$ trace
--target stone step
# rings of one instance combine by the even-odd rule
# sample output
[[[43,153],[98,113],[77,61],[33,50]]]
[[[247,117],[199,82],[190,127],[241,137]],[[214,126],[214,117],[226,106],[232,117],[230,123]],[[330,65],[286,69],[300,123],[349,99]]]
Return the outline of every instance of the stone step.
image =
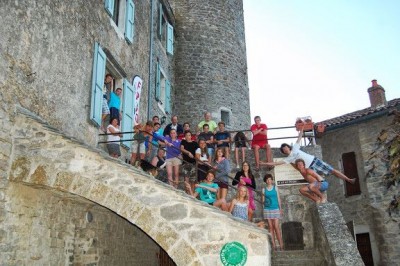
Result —
[[[310,250],[295,250],[291,251],[280,251],[272,253],[272,265],[278,265],[282,266],[285,265],[308,266],[323,266],[328,265],[325,259],[321,255],[318,251]]]

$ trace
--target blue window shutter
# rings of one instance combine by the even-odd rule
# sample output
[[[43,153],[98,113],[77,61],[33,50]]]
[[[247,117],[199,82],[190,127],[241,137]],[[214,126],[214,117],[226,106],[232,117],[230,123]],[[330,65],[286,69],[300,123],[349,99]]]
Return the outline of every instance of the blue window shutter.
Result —
[[[171,112],[171,99],[170,95],[171,91],[171,86],[169,81],[167,79],[165,82],[165,107],[164,109],[166,113],[170,114]]]
[[[95,47],[93,63],[92,86],[91,104],[91,108],[90,119],[100,126],[101,125],[102,115],[103,91],[105,73],[106,61],[106,56],[98,43],[95,43]]]
[[[133,131],[134,121],[134,113],[135,97],[135,93],[133,85],[129,83],[130,82],[125,79],[124,78],[123,88],[124,86],[123,95],[122,113],[121,130],[123,132],[131,132]],[[123,134],[123,138],[121,139],[125,140],[122,144],[130,148],[130,144],[133,137],[133,133],[129,133],[131,134]]]
[[[115,1],[113,0],[105,0],[105,8],[107,12],[110,16],[113,16],[114,10]]]
[[[167,53],[170,53],[168,54],[173,55],[173,48],[174,34],[174,30],[172,25],[168,23],[167,26]]]
[[[125,37],[129,44],[133,42],[134,32],[134,16],[135,6],[133,2],[133,0],[127,0],[126,4],[126,8],[125,27]]]
[[[163,30],[162,26],[163,16],[163,7],[161,3],[159,5],[159,35],[161,38]]]
[[[160,64],[161,63],[157,62],[156,69],[156,90],[155,97],[157,101],[162,100],[160,99],[161,93],[161,75]]]

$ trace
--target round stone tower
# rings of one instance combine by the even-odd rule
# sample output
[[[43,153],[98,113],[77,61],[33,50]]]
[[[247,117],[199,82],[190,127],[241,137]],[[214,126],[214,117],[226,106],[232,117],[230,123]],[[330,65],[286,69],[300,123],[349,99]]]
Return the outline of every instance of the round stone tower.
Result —
[[[223,120],[229,129],[241,130],[250,128],[250,110],[245,37],[243,6],[242,0],[169,0],[174,11],[176,21],[175,60],[175,86],[173,112],[179,115],[181,124],[186,121],[191,123],[193,130],[202,119],[205,111],[212,112],[213,119],[217,122]]]

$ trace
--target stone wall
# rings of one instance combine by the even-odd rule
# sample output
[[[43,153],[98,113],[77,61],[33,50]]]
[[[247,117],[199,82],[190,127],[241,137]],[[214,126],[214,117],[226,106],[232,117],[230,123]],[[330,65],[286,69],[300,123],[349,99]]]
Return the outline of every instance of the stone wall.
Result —
[[[204,111],[210,111],[216,121],[221,120],[221,108],[231,113],[229,128],[240,129],[250,129],[250,111],[244,24],[242,0],[228,1],[218,1],[210,0],[199,2],[195,0],[170,0],[176,19],[176,28],[177,32],[176,41],[176,85],[174,111],[181,116],[181,121],[188,121],[192,124],[196,125],[202,120]]]
[[[59,0],[52,1],[42,0],[32,2],[22,1],[0,1],[0,17],[2,26],[0,30],[0,90],[2,94],[2,103],[9,103],[11,112],[15,104],[23,106],[44,119],[54,127],[77,139],[93,146],[97,144],[98,136],[98,129],[89,121],[90,109],[94,47],[95,41],[108,51],[126,74],[126,79],[131,80],[134,75],[140,75],[144,80],[141,104],[140,108],[144,117],[147,110],[147,87],[149,56],[149,0],[143,1],[136,1],[135,24],[135,36],[132,44],[128,44],[124,38],[123,32],[117,27],[105,10],[103,1],[79,1],[67,2]]]
[[[11,182],[3,192],[5,196],[5,213],[3,217],[1,233],[2,239],[0,258],[2,265],[157,265],[158,261],[157,256],[160,248],[155,242],[139,229],[110,210],[76,196],[69,194],[51,191],[41,188],[35,188],[17,183]],[[86,216],[89,212],[92,216],[92,220],[88,221]]]
[[[369,233],[370,237],[373,257],[375,264],[386,265],[396,264],[400,263],[400,258],[397,251],[400,249],[399,226],[396,220],[389,217],[387,209],[392,198],[393,193],[388,193],[382,177],[386,172],[387,163],[379,157],[369,160],[373,151],[377,148],[375,145],[377,138],[382,129],[387,127],[392,120],[391,117],[382,116],[375,119],[365,121],[349,126],[326,132],[324,136],[317,141],[322,147],[325,160],[339,169],[341,169],[341,157],[343,153],[351,152],[355,152],[361,191],[360,195],[346,197],[343,181],[333,177],[328,178],[330,184],[328,200],[337,203],[341,211],[346,222],[353,222],[355,233]],[[395,186],[390,189],[399,191]]]
[[[249,265],[270,265],[270,257],[268,237],[267,232],[245,222],[239,222],[231,216],[192,198],[183,192],[174,189],[137,170],[132,167],[110,157],[101,151],[79,143],[68,137],[61,135],[57,130],[39,122],[32,114],[25,110],[18,108],[18,115],[14,117],[13,124],[6,127],[10,133],[12,153],[9,158],[5,171],[9,180],[16,183],[24,183],[77,195],[109,209],[138,227],[158,243],[178,265],[215,265],[219,263],[219,255],[222,248],[226,243],[236,241],[243,243],[247,250]],[[4,203],[13,205],[18,198],[10,197]],[[11,219],[12,214],[4,210],[5,220]],[[14,252],[20,248],[17,244],[11,248]]]

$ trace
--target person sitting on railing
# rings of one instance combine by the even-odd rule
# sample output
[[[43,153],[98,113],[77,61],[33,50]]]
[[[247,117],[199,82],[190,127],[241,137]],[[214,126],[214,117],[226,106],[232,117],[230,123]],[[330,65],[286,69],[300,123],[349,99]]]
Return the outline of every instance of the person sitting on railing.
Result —
[[[220,188],[218,194],[218,199],[222,199],[222,200],[226,201],[226,197],[228,190],[229,175],[230,169],[230,164],[229,160],[224,157],[224,153],[222,148],[217,148],[215,154],[214,164],[213,168],[216,172],[216,182]]]
[[[249,202],[248,191],[247,187],[243,186],[238,189],[237,190],[236,196],[232,201],[230,204],[229,208],[229,212],[235,217],[239,219],[247,221],[248,219]]]
[[[208,153],[207,145],[205,140],[200,138],[198,142],[199,148],[197,148],[195,153],[197,172],[197,180],[199,183],[205,180],[207,171],[209,171],[211,167],[211,157]]]
[[[320,174],[327,175],[332,174],[341,179],[351,184],[355,183],[356,179],[351,179],[339,171],[333,168],[332,166],[318,158],[313,155],[311,155],[300,150],[300,145],[303,135],[303,127],[299,132],[298,138],[296,142],[292,147],[286,143],[281,144],[280,151],[287,156],[283,161],[275,162],[263,162],[260,163],[269,166],[275,166],[285,164],[294,164],[297,159],[303,159],[305,163],[305,167],[310,169]]]
[[[254,200],[254,191],[256,188],[256,183],[250,167],[249,163],[245,161],[242,165],[242,169],[236,173],[235,177],[232,183],[233,186],[238,185],[238,188],[245,186],[248,188],[249,192],[249,210],[248,208],[249,213],[248,217],[250,222],[252,220],[253,214],[256,208]]]
[[[203,127],[203,132],[201,132],[198,136],[198,140],[203,139],[204,139],[207,145],[207,149],[208,153],[211,158],[211,162],[213,160],[214,152],[215,152],[214,139],[214,134],[210,131],[209,126],[208,124],[204,124]]]
[[[107,128],[107,141],[110,143],[107,143],[107,148],[109,152],[109,155],[115,158],[117,158],[121,155],[120,148],[120,142],[119,142],[122,136],[120,129],[119,130],[118,119],[116,118],[112,118]]]
[[[305,162],[301,159],[297,159],[295,162],[295,166],[304,178],[310,184],[302,186],[299,190],[302,195],[312,200],[318,204],[320,203],[324,203],[327,201],[325,191],[328,189],[329,183],[325,180],[319,175],[314,171],[305,167]]]
[[[251,131],[253,135],[252,144],[251,144],[253,151],[254,149],[255,163],[255,170],[258,171],[260,166],[259,151],[261,149],[265,149],[266,151],[266,158],[267,162],[272,162],[272,157],[271,148],[269,144],[268,143],[267,132],[268,128],[266,124],[262,123],[261,124],[261,120],[260,116],[255,116],[254,119],[255,125],[254,123],[251,127]]]
[[[236,133],[234,137],[235,153],[236,168],[239,169],[240,169],[239,153],[239,150],[241,150],[242,160],[243,163],[245,160],[245,155],[247,146],[247,142],[248,140],[245,134],[241,131],[240,131]]]
[[[200,183],[195,185],[195,191],[193,192],[189,183],[185,181],[186,189],[188,190],[189,194],[196,198],[199,196],[201,201],[205,202],[210,205],[220,208],[224,211],[228,211],[227,206],[225,201],[223,200],[217,200],[217,194],[219,189],[218,184],[217,184],[213,182],[215,178],[215,173],[212,169],[207,172],[206,179],[202,182]]]
[[[151,160],[151,164],[156,167],[157,167],[158,171],[157,179],[158,179],[164,182],[168,180],[166,175],[165,166],[166,168],[165,155],[165,150],[162,148],[158,148],[157,151],[157,155]]]
[[[171,117],[171,123],[167,125],[164,129],[163,134],[163,136],[169,136],[170,134],[170,132],[173,128],[176,131],[177,135],[182,134],[183,132],[183,127],[182,125],[178,123],[178,117],[179,116],[175,115]]]
[[[230,134],[225,128],[225,123],[222,121],[221,120],[218,124],[218,131],[214,134],[215,141],[217,148],[222,148],[224,153],[225,158],[229,160],[230,156],[230,149],[229,145],[231,138],[230,139]]]
[[[208,124],[209,128],[210,131],[214,134],[216,131],[217,127],[217,123],[214,121],[212,119],[211,113],[207,111],[207,112],[204,113],[204,120],[203,120],[198,124],[197,129],[198,134],[200,134],[202,132],[204,124]]]
[[[199,148],[198,143],[192,140],[192,133],[188,130],[186,131],[185,132],[185,137],[181,142],[181,147],[180,147],[183,157],[183,163],[182,170],[184,177],[185,182],[189,182],[191,186],[192,190],[194,190],[194,186],[197,180],[196,166],[196,162],[195,155],[197,149]]]
[[[178,139],[181,140],[185,139],[185,133],[186,131],[190,131],[191,133],[190,124],[191,123],[185,122],[183,125],[183,133],[182,133],[178,135]],[[196,136],[195,134],[191,134],[191,139],[192,141],[196,141]]]
[[[145,144],[146,138],[148,141],[152,141],[152,137],[153,125],[152,121],[147,121],[146,124],[138,124],[134,126],[133,131],[134,129],[134,133],[133,140],[131,150],[131,164],[135,166],[137,161],[144,160],[146,154],[146,149]],[[147,152],[150,153],[152,148],[150,144],[149,150]],[[137,158],[138,156],[139,154],[139,158]]]

